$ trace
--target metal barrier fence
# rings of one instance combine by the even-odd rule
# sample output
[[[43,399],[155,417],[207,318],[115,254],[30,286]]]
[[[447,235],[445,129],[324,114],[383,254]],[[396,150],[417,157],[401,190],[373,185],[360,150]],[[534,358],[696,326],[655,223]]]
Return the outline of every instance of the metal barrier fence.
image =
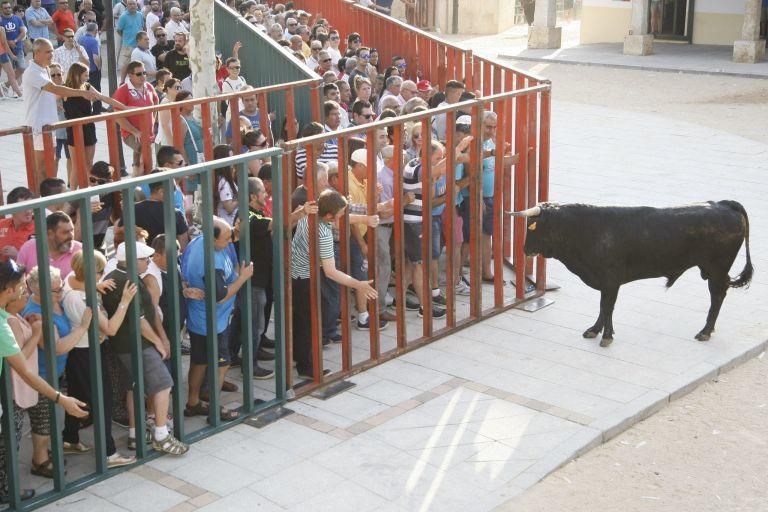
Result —
[[[300,383],[295,393],[302,395],[437,339],[485,318],[543,294],[546,278],[545,259],[537,259],[535,289],[526,280],[531,271],[523,251],[526,224],[518,221],[511,227],[504,211],[524,209],[528,202],[546,201],[548,197],[548,157],[542,153],[539,169],[531,165],[527,157],[529,114],[549,118],[549,83],[436,109],[297,140],[284,145],[284,169],[290,169],[294,152],[306,150],[305,184],[308,201],[318,197],[315,157],[322,151],[319,146],[332,139],[338,140],[338,189],[344,195],[349,194],[348,183],[349,144],[351,140],[363,137],[367,142],[367,213],[376,214],[377,152],[374,141],[378,130],[386,129],[391,143],[402,140],[406,123],[420,124],[424,133],[431,133],[433,116],[446,115],[446,126],[453,127],[459,112],[471,112],[473,141],[467,166],[470,214],[469,243],[470,290],[469,309],[466,319],[458,319],[455,286],[454,224],[453,215],[446,215],[444,234],[446,251],[446,325],[436,328],[432,319],[431,276],[424,262],[421,335],[409,340],[407,336],[406,300],[404,279],[405,259],[403,176],[404,161],[393,159],[394,191],[394,212],[393,237],[396,285],[396,336],[388,341],[391,349],[382,350],[383,338],[376,321],[379,317],[379,301],[368,301],[366,310],[370,316],[369,340],[366,346],[354,343],[350,323],[350,305],[346,290],[340,293],[341,345],[340,361],[331,361],[335,372],[325,375],[323,365],[320,264],[317,243],[310,245],[310,322],[312,346],[313,381]],[[492,225],[494,277],[492,295],[483,299],[481,268],[482,211],[485,197],[482,182],[488,158],[492,158],[494,164]],[[449,128],[446,143],[445,198],[455,197],[459,189],[453,171],[455,164],[455,134]],[[484,156],[482,124],[487,109],[496,112],[499,128],[492,140],[498,150],[492,157]],[[350,274],[350,241],[348,213],[339,222],[340,270]],[[378,282],[376,227],[367,229],[367,278]],[[421,151],[421,190],[432,190],[434,183],[430,170],[431,146],[425,142]],[[432,260],[432,224],[425,219],[421,226],[421,254],[425,263]],[[515,269],[515,293],[505,298],[504,258],[509,258]],[[292,289],[290,276],[285,276],[287,326],[292,323]],[[542,122],[541,150],[548,153],[548,123]],[[422,194],[422,212],[432,212],[430,194]],[[292,178],[287,171],[284,175],[283,192],[287,194]],[[289,327],[286,357],[291,359],[292,331]],[[317,233],[318,219],[309,220],[309,233]],[[290,243],[285,241],[285,255],[290,260]],[[287,388],[293,388],[292,375],[288,373]],[[288,195],[283,198],[284,209],[289,203]]]
[[[295,82],[264,87],[249,91],[232,93],[206,98],[200,98],[108,113],[45,125],[42,132],[44,154],[54,155],[55,133],[58,129],[72,128],[75,147],[72,157],[77,182],[69,185],[73,188],[88,186],[89,169],[86,162],[83,126],[94,123],[98,131],[107,135],[106,143],[102,140],[97,143],[97,153],[105,154],[105,159],[116,169],[120,169],[120,153],[123,142],[119,136],[118,121],[140,116],[140,130],[144,135],[152,132],[153,115],[160,112],[171,111],[173,146],[182,150],[186,133],[181,113],[181,108],[192,106],[200,108],[203,139],[203,153],[207,161],[213,157],[213,122],[210,107],[222,101],[229,102],[230,112],[240,112],[239,102],[242,98],[257,95],[260,112],[269,112],[273,101],[284,102],[284,108],[288,116],[296,116],[296,97],[300,92],[314,98],[313,103],[319,104],[318,79],[314,78]],[[54,158],[45,158],[43,172],[36,172],[32,130],[28,127],[19,127],[0,131],[0,137],[21,135],[27,171],[27,181],[31,190],[38,190],[38,176],[55,177],[56,173]],[[141,148],[143,172],[148,173],[153,167],[153,142],[147,137],[141,137]],[[260,115],[261,130],[273,145],[268,115]],[[232,130],[232,147],[241,148],[240,130]],[[288,123],[289,139],[297,136],[294,124]],[[280,93],[283,97],[269,98],[274,93]]]
[[[236,41],[243,41],[247,42],[240,51],[241,73],[246,79],[247,83],[257,88],[306,80],[317,79],[316,74],[306,67],[302,65],[273,40],[265,34],[257,30],[238,13],[219,0],[214,3],[216,44],[225,59]],[[272,127],[274,133],[280,136],[281,123],[283,119],[294,117],[303,125],[320,118],[319,90],[314,91],[308,88],[295,91],[293,101],[293,109],[292,114],[288,112],[289,101],[285,91],[276,91],[269,94],[269,104],[277,115]]]
[[[119,469],[108,470],[106,463],[105,417],[102,381],[103,372],[98,324],[94,317],[88,330],[93,427],[94,460],[88,471],[70,478],[66,478],[60,424],[51,401],[51,444],[54,473],[52,489],[27,501],[20,502],[21,480],[15,434],[13,392],[10,369],[5,361],[0,384],[0,395],[3,410],[2,429],[5,448],[11,510],[29,510],[44,505],[117,473]],[[219,416],[219,398],[217,393],[210,391],[208,423],[193,431],[194,419],[184,419],[185,394],[180,343],[180,300],[177,294],[169,294],[169,338],[171,342],[171,372],[174,382],[172,397],[175,435],[184,442],[196,441],[211,435],[254,414],[280,404],[285,400],[284,336],[284,303],[281,287],[275,286],[274,319],[276,346],[275,380],[271,399],[254,399],[252,344],[243,342],[243,395],[227,397],[239,401],[241,415],[237,421],[223,425]],[[134,219],[135,190],[138,185],[162,182],[166,197],[172,197],[176,181],[198,174],[204,197],[212,197],[214,189],[214,170],[220,167],[233,166],[238,169],[238,199],[241,205],[248,205],[247,163],[254,159],[271,159],[275,176],[280,176],[282,150],[268,149],[175,170],[88,188],[63,194],[0,207],[0,217],[24,210],[34,210],[36,234],[46,233],[46,207],[68,201],[80,212],[90,212],[92,197],[114,193],[122,195],[124,207],[122,219],[127,232],[132,233],[136,224]],[[218,354],[215,324],[214,233],[212,201],[203,201],[202,232],[204,239],[206,331],[208,361],[207,376],[210,390],[219,389]],[[40,274],[40,288],[47,381],[54,389],[59,387],[55,347],[51,277],[43,270]],[[160,454],[149,450],[143,434],[145,422],[144,381],[137,378],[133,389],[135,422],[137,426],[136,453],[139,462],[150,460]],[[138,327],[140,298],[138,293],[133,299],[134,308],[125,320],[134,338],[131,355],[133,375],[144,375],[141,335]],[[165,251],[169,262],[177,262],[176,229],[174,203],[168,200],[163,203],[166,241]],[[249,279],[242,289],[240,325],[243,340],[252,340],[251,283]],[[82,215],[81,223],[85,268],[94,269],[93,223],[89,215]],[[285,237],[281,203],[283,179],[274,181],[275,205],[272,233],[276,241]],[[126,237],[126,266],[131,282],[137,282],[136,243],[134,237]],[[276,242],[273,246],[273,281],[279,284],[285,271],[283,245]],[[98,303],[95,271],[86,276],[86,303],[95,313]],[[240,232],[239,261],[250,261],[250,229],[244,229]],[[48,237],[38,235],[36,240],[37,260],[46,263],[49,259]],[[176,264],[168,264],[168,290],[178,290],[181,278]]]

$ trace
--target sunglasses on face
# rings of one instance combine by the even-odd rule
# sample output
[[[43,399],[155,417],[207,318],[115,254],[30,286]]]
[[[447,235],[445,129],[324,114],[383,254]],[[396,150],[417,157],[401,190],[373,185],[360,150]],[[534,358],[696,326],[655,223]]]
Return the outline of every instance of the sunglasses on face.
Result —
[[[330,40],[337,41],[341,39],[338,37],[330,37]]]
[[[62,73],[51,73],[51,77],[62,77]]]
[[[361,54],[360,53],[359,58],[365,59],[369,59],[370,55],[371,54]]]
[[[329,62],[333,60],[330,58],[326,58],[328,59],[323,59],[319,62]]]
[[[241,66],[229,66],[229,69],[237,70],[241,69]]]
[[[401,64],[397,64],[396,67],[402,69],[406,68],[407,66],[406,62]]]
[[[147,74],[146,70],[141,72],[138,72],[134,73],[134,76],[140,77],[142,76],[146,76]]]

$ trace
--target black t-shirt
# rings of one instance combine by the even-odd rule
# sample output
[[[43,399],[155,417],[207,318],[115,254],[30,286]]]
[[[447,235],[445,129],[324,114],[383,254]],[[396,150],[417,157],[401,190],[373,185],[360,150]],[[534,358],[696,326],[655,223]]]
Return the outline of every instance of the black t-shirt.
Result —
[[[152,54],[157,60],[157,68],[165,67],[165,63],[160,61],[159,58],[160,55],[166,52],[169,52],[174,49],[174,45],[173,41],[163,45],[159,43],[153,46],[150,50]]]
[[[116,284],[114,289],[105,293],[102,299],[103,305],[108,317],[112,317],[115,313],[121,300],[123,289],[128,278],[127,273],[118,267],[104,278],[107,280],[112,279]],[[129,319],[133,312],[134,305],[133,300],[128,308],[125,318],[115,335],[111,336],[109,341],[111,349],[116,353],[129,353],[136,340],[136,333],[131,333]],[[156,312],[149,292],[139,278],[138,283],[139,304],[140,302],[139,316],[145,318],[154,327]],[[142,336],[142,350],[154,345]]]
[[[273,258],[272,249],[272,239],[270,225],[272,219],[264,215],[263,212],[249,209],[249,221],[250,233],[251,257],[254,267],[254,272],[252,278],[252,284],[254,286],[266,289],[271,285],[272,267]]]
[[[164,214],[164,207],[162,201],[150,200],[146,200],[140,202],[135,205],[135,225],[148,231],[149,236],[146,244],[151,244],[154,239],[157,235],[165,233]],[[184,234],[189,230],[183,214],[177,210],[175,211],[176,221],[176,236]],[[120,218],[119,225],[123,226],[123,220]]]
[[[189,61],[189,56],[186,54],[180,54],[175,49],[168,52],[166,55],[163,65],[166,68],[172,73],[173,77],[179,80],[182,80],[188,77],[191,73]]]

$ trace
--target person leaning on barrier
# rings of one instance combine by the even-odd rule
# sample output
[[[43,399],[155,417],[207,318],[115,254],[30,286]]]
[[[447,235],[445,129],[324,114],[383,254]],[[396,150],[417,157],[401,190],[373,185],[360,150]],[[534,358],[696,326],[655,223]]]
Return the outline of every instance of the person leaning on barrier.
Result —
[[[35,170],[36,182],[40,183],[45,177],[45,171],[44,164],[46,156],[44,152],[42,129],[44,125],[58,123],[58,119],[56,101],[57,97],[67,97],[78,96],[92,101],[98,98],[96,90],[73,89],[62,85],[55,85],[47,68],[51,65],[54,49],[49,39],[39,38],[33,44],[33,57],[32,61],[24,72],[22,85],[25,105],[25,125],[31,127],[33,135],[33,143],[35,159]]]
[[[254,273],[253,263],[243,262],[238,266],[228,254],[232,237],[232,227],[223,219],[213,217],[213,231],[216,315],[215,324],[216,332],[211,334],[216,337],[218,356],[219,386],[223,385],[225,377],[231,361],[228,339],[231,326],[231,318],[238,291]],[[199,398],[209,359],[207,348],[206,302],[202,297],[189,298],[187,326],[190,336],[191,349],[188,382],[188,400],[184,410],[184,416],[208,416],[210,406]],[[187,247],[182,258],[182,273],[184,279],[191,288],[205,289],[205,256],[204,235],[193,239]],[[220,407],[219,414],[222,421],[232,421],[239,417],[239,410]]]
[[[92,403],[91,389],[89,336],[86,332],[69,353],[66,365],[67,383],[69,394],[87,403]],[[65,277],[62,307],[71,324],[80,321],[86,310],[86,271],[86,262],[82,250],[74,254],[72,262],[73,273]],[[105,430],[107,466],[112,468],[135,463],[135,457],[123,455],[117,452],[112,434],[111,410],[112,406],[112,395],[108,390],[110,389],[109,372],[105,370],[108,365],[104,350],[102,353],[102,388],[107,392],[103,393],[105,417]],[[80,441],[79,431],[80,423],[75,417],[67,414],[62,434],[64,454],[80,454],[88,452],[92,449]],[[119,307],[112,316],[108,317],[100,304],[96,315],[99,328],[100,340],[102,344],[107,337],[115,334],[124,321],[127,307]],[[121,305],[128,305],[138,290],[136,285],[126,282],[121,291]],[[94,272],[97,280],[103,277],[107,258],[97,251],[94,255]]]
[[[155,424],[151,436],[152,449],[174,455],[181,455],[187,452],[190,447],[177,439],[170,433],[167,423],[171,390],[174,384],[164,360],[170,358],[170,344],[146,286],[140,279],[137,284],[139,300],[139,329],[143,367],[144,392],[156,416]],[[125,241],[118,246],[116,253],[117,268],[104,278],[114,282],[114,289],[107,291],[103,296],[104,307],[110,319],[121,308],[127,309],[126,314],[130,319],[136,301],[126,303],[123,299],[123,290],[130,279],[127,270],[126,259],[127,255]],[[137,333],[131,331],[130,322],[123,322],[114,335],[110,336],[109,343],[119,362],[128,374],[132,376],[132,352]],[[154,250],[143,243],[135,242],[136,269],[139,276],[145,273]],[[135,449],[136,423],[133,405],[133,394],[130,390],[127,396],[129,428],[128,448]]]
[[[303,378],[311,378],[313,374],[312,349],[312,334],[307,320],[310,316],[310,269],[309,244],[317,237],[319,245],[319,254],[324,275],[339,284],[362,292],[368,300],[375,300],[378,296],[376,291],[372,286],[372,281],[359,281],[338,270],[335,264],[332,225],[338,225],[338,221],[347,206],[347,201],[341,194],[334,190],[327,189],[320,193],[316,206],[310,203],[305,204],[304,214],[318,213],[318,232],[310,234],[308,220],[305,216],[298,221],[295,234],[292,240],[291,267],[293,310],[293,348],[299,376]],[[378,216],[373,216],[371,224],[378,224]]]
[[[24,288],[24,268],[19,266],[13,259],[0,263],[0,355],[21,379],[44,397],[54,403],[62,406],[67,413],[80,418],[85,418],[89,414],[83,409],[87,405],[76,399],[63,394],[53,388],[33,370],[28,366],[27,358],[21,351],[9,322],[10,314],[6,308],[20,297]],[[9,499],[6,479],[2,479],[0,483],[3,487],[0,496],[0,503],[9,503]],[[22,489],[21,494],[22,501],[34,497],[34,490]],[[17,448],[21,435],[21,428],[16,428]],[[40,332],[41,326],[38,319],[35,329]],[[3,456],[7,448],[3,442],[2,449]],[[3,411],[3,414],[13,414],[13,411]],[[5,470],[5,461],[3,461],[1,472]],[[20,427],[17,421],[16,427]]]

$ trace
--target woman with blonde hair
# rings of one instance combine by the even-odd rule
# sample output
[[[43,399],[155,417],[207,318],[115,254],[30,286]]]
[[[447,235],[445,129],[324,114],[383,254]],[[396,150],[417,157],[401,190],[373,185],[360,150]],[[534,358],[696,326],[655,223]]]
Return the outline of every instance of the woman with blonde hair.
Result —
[[[416,158],[420,158],[422,145],[423,145],[422,132],[422,124],[419,122],[414,122],[412,123],[406,123],[406,129],[407,137],[405,145],[406,153],[408,161],[412,160]]]
[[[82,97],[71,96],[63,99],[64,114],[67,120],[77,119],[94,115],[92,101]],[[75,62],[69,68],[64,85],[74,89],[90,89],[91,87],[88,82],[89,74],[89,67],[79,62]],[[82,132],[85,150],[85,165],[88,172],[93,165],[95,151],[96,137],[95,123],[87,123],[82,126]],[[97,91],[99,101],[107,103],[117,109],[122,110],[126,108],[123,104]],[[74,128],[67,128],[67,143],[71,155],[75,153]],[[69,177],[69,184],[71,188],[77,187],[76,172],[73,166]]]

